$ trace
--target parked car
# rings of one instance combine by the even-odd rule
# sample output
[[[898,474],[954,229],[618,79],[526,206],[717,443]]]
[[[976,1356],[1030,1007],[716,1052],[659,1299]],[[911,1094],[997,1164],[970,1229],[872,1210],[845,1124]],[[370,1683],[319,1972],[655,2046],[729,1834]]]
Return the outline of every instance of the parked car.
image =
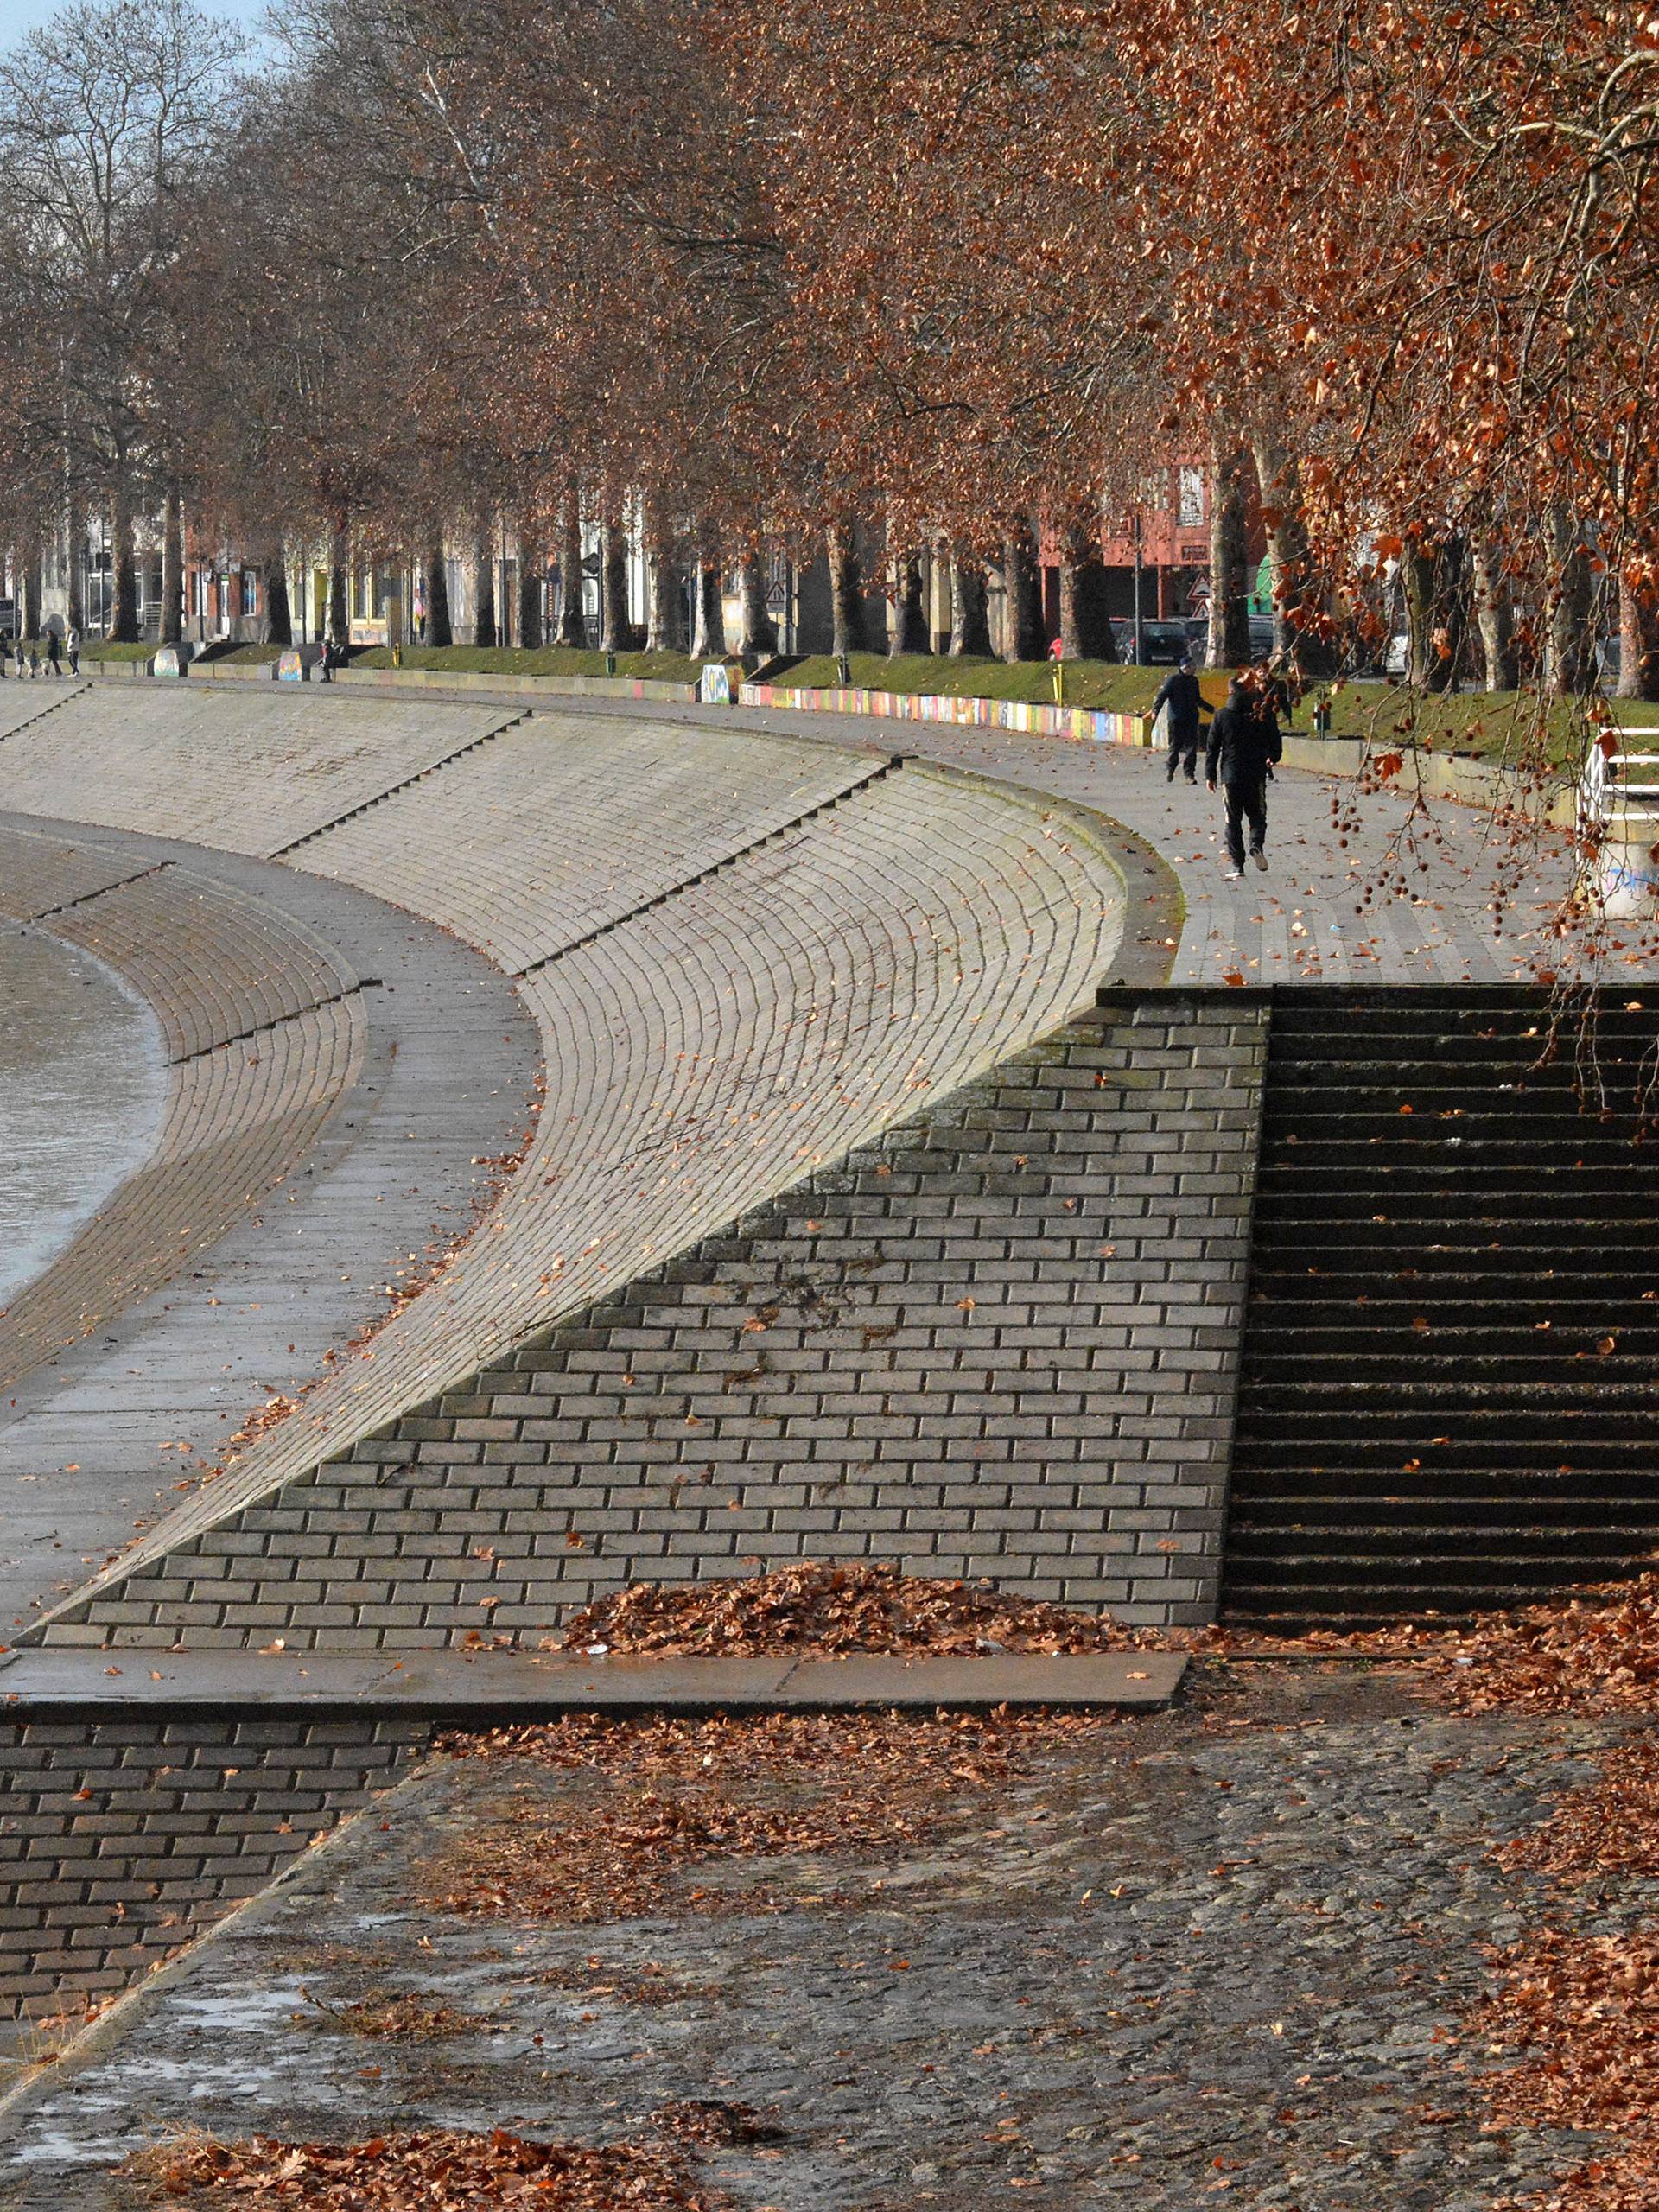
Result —
[[[16,636],[17,607],[14,598],[0,598],[0,639],[11,642]]]
[[[1181,621],[1143,618],[1141,625],[1141,658],[1142,665],[1176,665],[1192,650],[1186,626]],[[1135,625],[1132,619],[1113,619],[1111,627],[1114,641],[1120,660],[1132,660],[1135,648]]]

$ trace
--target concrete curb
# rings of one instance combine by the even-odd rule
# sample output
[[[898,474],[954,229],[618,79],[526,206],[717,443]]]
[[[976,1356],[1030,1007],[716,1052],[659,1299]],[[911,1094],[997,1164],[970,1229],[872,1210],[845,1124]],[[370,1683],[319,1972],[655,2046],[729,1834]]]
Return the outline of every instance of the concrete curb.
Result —
[[[868,1708],[987,1710],[1000,1707],[1159,1710],[1174,1697],[1188,1664],[1185,1655],[1138,1651],[1053,1655],[1006,1653],[968,1657],[871,1655],[689,1658],[441,1649],[404,1652],[172,1651],[165,1653],[53,1647],[14,1653],[0,1663],[0,1713],[7,1719],[132,1718],[143,1713],[232,1710],[265,1714],[328,1712],[468,1720],[544,1718],[565,1713],[833,1712]]]

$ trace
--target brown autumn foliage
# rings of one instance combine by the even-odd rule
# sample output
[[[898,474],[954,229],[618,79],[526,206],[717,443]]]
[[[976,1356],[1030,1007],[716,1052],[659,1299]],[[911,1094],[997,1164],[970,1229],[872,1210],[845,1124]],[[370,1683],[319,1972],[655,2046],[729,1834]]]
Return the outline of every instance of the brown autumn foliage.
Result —
[[[1308,639],[1376,623],[1384,572],[1405,582],[1417,681],[1435,686],[1471,656],[1495,687],[1540,667],[1565,691],[1592,681],[1590,641],[1616,569],[1641,631],[1659,537],[1650,370],[1659,329],[1650,111],[1659,89],[1659,29],[1649,0],[1293,0],[1243,16],[1217,0],[1064,0],[1045,10],[950,0],[791,0],[553,9],[540,0],[311,0],[285,17],[285,49],[250,103],[226,77],[176,177],[134,171],[123,207],[148,303],[116,342],[86,303],[118,281],[63,213],[21,224],[22,285],[48,280],[85,341],[55,350],[27,315],[0,335],[0,534],[27,553],[65,481],[89,508],[154,499],[167,477],[208,526],[413,557],[445,526],[458,545],[499,513],[547,533],[575,495],[592,518],[640,508],[661,565],[765,535],[799,544],[860,516],[877,558],[933,537],[982,561],[1033,518],[1090,532],[1174,454],[1246,455],[1280,558],[1280,595]],[[46,150],[7,119],[0,82],[0,184],[25,209]],[[88,413],[94,372],[128,397],[118,436],[68,434]]]
[[[502,1764],[508,1777],[518,1762],[582,1776],[582,1788],[559,1800],[556,1815],[531,1798],[463,1833],[430,1868],[429,1902],[468,1916],[549,1918],[560,1924],[594,1924],[674,1909],[700,1913],[774,1911],[800,1902],[797,1891],[723,1884],[722,1874],[785,1859],[832,1859],[882,1853],[950,1829],[988,1795],[1031,1770],[1048,1747],[1105,1734],[1116,1726],[1111,1714],[963,1713],[924,1717],[888,1712],[845,1715],[790,1714],[631,1720],[578,1716],[444,1739],[449,1756]]]
[[[620,2144],[594,2148],[569,2143],[531,2141],[499,2128],[483,2135],[449,2130],[391,2134],[350,2145],[293,2144],[265,2138],[227,2143],[195,2133],[131,2156],[120,2171],[139,2182],[156,2202],[168,2207],[283,2205],[302,2212],[410,2212],[417,2206],[468,2212],[517,2202],[538,2207],[538,2212],[716,2212],[724,2199],[702,2189],[672,2150]]]

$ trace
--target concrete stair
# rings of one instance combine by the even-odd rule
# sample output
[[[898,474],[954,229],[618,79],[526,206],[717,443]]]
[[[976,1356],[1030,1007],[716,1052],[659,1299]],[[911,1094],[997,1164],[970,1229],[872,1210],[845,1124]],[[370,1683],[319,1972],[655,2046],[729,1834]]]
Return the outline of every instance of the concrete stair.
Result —
[[[1233,1465],[1224,1615],[1260,1627],[1376,1624],[1510,1605],[1578,1582],[1630,1573],[1659,1549],[1659,1130],[1644,1139],[1640,1096],[1654,1073],[1659,1005],[1607,992],[1594,1008],[1594,1073],[1578,1052],[1580,1022],[1570,1014],[1552,1048],[1550,1006],[1541,990],[1497,988],[1446,990],[1300,989],[1275,995]]]

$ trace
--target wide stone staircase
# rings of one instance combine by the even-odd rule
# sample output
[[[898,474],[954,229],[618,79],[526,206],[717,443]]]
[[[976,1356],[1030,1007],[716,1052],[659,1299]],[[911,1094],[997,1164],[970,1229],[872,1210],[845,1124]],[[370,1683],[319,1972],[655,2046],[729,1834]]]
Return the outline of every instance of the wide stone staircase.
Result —
[[[1302,988],[1274,995],[1223,1604],[1230,1620],[1276,1628],[1458,1615],[1633,1570],[1659,1547],[1659,1128],[1643,1135],[1643,1089],[1654,1074],[1659,995],[1607,991],[1554,1027],[1548,994],[1535,988]]]

